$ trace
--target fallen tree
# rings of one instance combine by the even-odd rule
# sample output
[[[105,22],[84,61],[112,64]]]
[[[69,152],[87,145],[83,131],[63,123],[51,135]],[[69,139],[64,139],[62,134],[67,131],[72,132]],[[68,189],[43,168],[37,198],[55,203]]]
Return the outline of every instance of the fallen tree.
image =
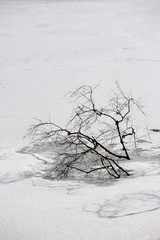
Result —
[[[31,138],[32,142],[42,144],[52,144],[56,148],[55,153],[54,162],[52,170],[56,179],[68,177],[78,171],[86,175],[98,173],[98,174],[102,174],[106,173],[115,178],[120,178],[121,174],[129,176],[129,172],[121,166],[121,160],[130,160],[130,158],[127,147],[127,143],[132,137],[135,143],[136,141],[135,131],[132,125],[131,114],[134,106],[138,108],[141,112],[141,107],[138,101],[130,96],[126,96],[117,84],[118,93],[113,93],[113,96],[109,100],[107,106],[103,107],[98,107],[94,97],[95,88],[86,85],[82,86],[74,91],[69,93],[69,96],[75,104],[72,115],[66,126],[62,127],[50,121],[47,122],[39,120],[39,122],[31,126],[27,135]]]

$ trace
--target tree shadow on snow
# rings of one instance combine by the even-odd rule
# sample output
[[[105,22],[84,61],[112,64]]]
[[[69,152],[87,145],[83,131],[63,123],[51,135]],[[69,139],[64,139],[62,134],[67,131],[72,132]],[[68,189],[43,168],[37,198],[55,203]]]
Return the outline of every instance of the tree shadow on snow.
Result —
[[[130,194],[125,194],[113,199],[108,199],[102,204],[95,204],[87,206],[84,206],[83,210],[86,212],[97,214],[98,217],[103,218],[111,218],[109,219],[124,217],[136,215],[141,214],[148,212],[156,211],[156,210],[160,209],[160,193],[159,195],[143,193],[132,193]]]
[[[8,174],[10,173],[3,174],[5,175],[0,176],[0,184],[8,184],[17,182],[32,178],[35,177],[33,178],[38,178],[42,177],[40,173],[38,172],[37,172],[28,171],[24,172],[20,174],[15,175],[15,176]]]

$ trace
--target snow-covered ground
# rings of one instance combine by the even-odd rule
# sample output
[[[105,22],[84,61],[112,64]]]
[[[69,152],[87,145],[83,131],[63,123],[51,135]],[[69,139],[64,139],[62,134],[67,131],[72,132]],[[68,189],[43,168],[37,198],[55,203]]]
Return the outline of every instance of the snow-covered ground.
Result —
[[[1,164],[0,174],[0,239],[5,240],[26,240],[30,239],[39,240],[50,240],[54,239],[59,240],[80,239],[99,240],[109,239],[116,240],[121,240],[125,239],[130,240],[160,240],[160,165],[159,161],[160,151],[160,144],[146,143],[138,144],[145,150],[138,155],[133,155],[131,160],[125,167],[131,170],[130,172],[131,176],[117,181],[112,180],[99,184],[93,183],[93,184],[81,181],[51,181],[44,178],[43,177],[46,166],[40,157],[16,153],[13,151],[8,151],[4,150],[0,152],[0,166]]]
[[[145,106],[145,110],[148,114],[145,121],[150,124],[148,128],[160,128],[159,96],[160,86],[160,0],[80,0],[20,0],[0,0],[0,155],[0,240],[26,240],[30,239],[39,240],[87,239],[96,240],[133,240],[160,240],[160,133],[151,134],[152,144],[143,141],[139,144],[143,151],[138,155],[133,154],[132,159],[125,168],[131,169],[132,175],[128,178],[98,185],[80,181],[50,181],[42,177],[46,165],[41,159],[29,154],[22,154],[15,152],[26,143],[21,139],[25,134],[29,124],[33,123],[33,117],[46,119],[50,117],[59,123],[63,124],[70,114],[71,109],[69,104],[63,96],[69,91],[82,84],[96,85],[101,83],[97,92],[99,102],[103,102],[114,86],[114,82],[118,81],[124,91],[133,93],[134,97],[141,97]]]

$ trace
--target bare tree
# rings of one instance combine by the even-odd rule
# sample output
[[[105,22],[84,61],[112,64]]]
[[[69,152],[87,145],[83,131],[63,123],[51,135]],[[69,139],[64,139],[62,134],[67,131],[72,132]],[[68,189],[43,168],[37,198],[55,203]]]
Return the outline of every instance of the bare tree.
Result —
[[[55,175],[55,178],[65,178],[77,171],[78,171],[87,175],[95,173],[103,174],[106,173],[115,178],[120,178],[121,174],[130,175],[121,165],[121,160],[130,160],[130,158],[126,144],[131,136],[135,141],[135,132],[132,125],[131,116],[132,110],[135,105],[141,111],[141,106],[135,99],[130,96],[126,96],[117,83],[118,92],[113,94],[113,95],[109,100],[107,107],[101,107],[97,106],[94,96],[95,88],[85,85],[68,94],[75,104],[75,106],[71,118],[65,127],[62,127],[50,121],[44,122],[40,120],[37,124],[31,126],[28,135],[32,137],[32,141],[46,144],[50,143],[54,144],[55,149],[57,149],[54,160],[53,171]]]

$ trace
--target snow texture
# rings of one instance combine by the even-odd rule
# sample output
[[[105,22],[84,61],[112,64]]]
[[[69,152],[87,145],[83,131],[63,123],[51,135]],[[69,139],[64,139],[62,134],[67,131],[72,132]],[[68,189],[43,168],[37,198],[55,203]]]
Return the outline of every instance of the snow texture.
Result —
[[[159,110],[160,100],[159,96],[160,86],[160,0],[69,0],[0,0],[0,140],[0,240],[67,240],[71,239],[104,240],[160,240],[160,133]],[[150,124],[149,128],[156,129],[140,139],[138,144],[139,152],[132,152],[131,160],[124,165],[130,172],[131,176],[120,180],[112,180],[102,183],[72,180],[64,181],[51,181],[45,178],[45,170],[49,167],[48,159],[44,157],[43,152],[32,154],[22,154],[17,150],[29,143],[22,139],[29,125],[33,123],[33,118],[49,119],[49,117],[59,124],[64,124],[71,112],[71,106],[63,96],[69,91],[81,85],[86,84],[94,86],[100,83],[97,93],[97,99],[101,105],[107,101],[106,96],[110,96],[116,80],[125,92],[132,92],[133,96],[142,98],[147,113],[145,121]],[[141,117],[137,114],[135,117],[140,125]]]

